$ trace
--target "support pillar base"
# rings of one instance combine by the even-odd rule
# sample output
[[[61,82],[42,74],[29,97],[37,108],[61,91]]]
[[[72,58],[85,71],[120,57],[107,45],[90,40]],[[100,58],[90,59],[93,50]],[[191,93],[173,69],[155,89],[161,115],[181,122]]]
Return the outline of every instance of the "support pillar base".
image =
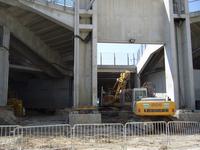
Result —
[[[182,110],[177,110],[175,116],[179,121],[194,121],[199,122],[200,120],[200,111],[186,110],[180,109]]]

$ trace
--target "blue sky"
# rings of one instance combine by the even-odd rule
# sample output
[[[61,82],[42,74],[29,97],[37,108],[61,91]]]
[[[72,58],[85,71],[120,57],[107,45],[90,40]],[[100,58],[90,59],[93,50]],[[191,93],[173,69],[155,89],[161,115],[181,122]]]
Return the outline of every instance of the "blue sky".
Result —
[[[138,44],[113,44],[99,43],[97,48],[98,50],[98,64],[100,64],[100,55],[101,57],[100,52],[102,55],[102,64],[109,65],[115,64],[114,63],[114,54],[115,52],[116,64],[119,65],[127,65],[127,53],[129,56],[129,64],[133,64],[133,54],[137,59],[137,52],[140,47],[140,45]],[[191,1],[196,1],[191,3],[189,5],[190,12],[199,11],[200,11],[200,0],[188,0]]]
[[[97,47],[98,51],[98,64],[100,64],[100,56],[101,58],[100,52],[102,55],[102,64],[111,65],[115,64],[114,63],[114,55],[115,53],[116,63],[118,65],[126,65],[128,64],[127,60],[128,60],[127,54],[128,56],[129,54],[129,64],[133,64],[133,57],[137,58],[137,52],[140,47],[140,44],[113,44],[103,43],[99,43]]]
[[[199,11],[200,11],[200,0],[196,0],[196,2],[192,2],[189,4],[190,12]],[[193,0],[188,0],[191,1],[195,1]]]

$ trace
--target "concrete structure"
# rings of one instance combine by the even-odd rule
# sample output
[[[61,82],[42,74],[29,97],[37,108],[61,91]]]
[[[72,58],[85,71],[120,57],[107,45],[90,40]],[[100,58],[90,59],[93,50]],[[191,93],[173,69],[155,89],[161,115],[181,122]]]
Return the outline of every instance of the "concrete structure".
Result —
[[[140,75],[143,84],[144,81],[152,82],[156,90],[159,94],[160,96],[160,91],[162,92],[161,96],[166,94],[166,91],[164,87],[166,86],[165,66],[163,63],[164,59],[162,57],[165,55],[161,53],[163,51],[163,47],[159,48],[159,46],[153,46],[149,45],[140,60],[137,66],[137,70]],[[190,14],[191,26],[192,49],[193,59],[193,64],[194,72],[193,70],[194,78],[194,86],[196,105],[196,109],[200,109],[199,85],[199,77],[200,73],[199,71],[200,67],[199,62],[200,62],[199,58],[200,46],[199,41],[200,27],[199,29],[200,21],[200,14],[199,12],[195,12]]]
[[[92,105],[96,103],[97,99],[97,52],[96,47],[97,42],[132,43],[153,43],[164,44],[165,65],[166,87],[167,96],[176,101],[178,108],[186,107],[189,109],[194,109],[195,105],[193,76],[192,63],[192,56],[190,34],[190,28],[188,8],[188,0],[107,0],[75,0],[74,9],[64,6],[60,6],[41,0],[36,0],[32,1],[26,0],[16,0],[10,1],[4,0],[0,0],[0,24],[5,26],[10,30],[11,34],[10,46],[14,51],[13,57],[20,53],[26,57],[22,59],[20,55],[18,59],[12,58],[13,65],[19,64],[24,66],[17,67],[28,67],[32,70],[39,69],[51,78],[58,78],[63,79],[67,75],[72,82],[72,76],[74,82],[73,86],[74,96],[73,106],[76,107],[84,105]],[[8,64],[5,60],[1,59],[1,64],[5,63],[5,67],[8,71]],[[5,106],[6,98],[4,97],[1,101]],[[7,87],[3,87],[3,93],[5,94]],[[5,83],[0,83],[1,87]],[[0,70],[4,69],[2,66]]]
[[[10,32],[8,28],[4,26],[0,26],[1,30],[0,35],[1,33],[0,38],[1,36],[0,41],[0,47],[1,45],[0,50],[0,78],[1,76],[0,85],[0,96],[1,94],[0,102],[0,106],[5,106],[7,103],[7,98],[8,84],[8,80],[9,64],[9,51],[8,53],[9,48]]]
[[[195,12],[190,14],[191,18],[190,16],[191,24],[191,29],[192,45],[193,60],[194,74],[194,80],[195,90],[196,106],[197,109],[200,109],[200,94],[199,96],[200,90],[200,85],[199,87],[200,81],[199,77],[200,75],[200,42],[199,44],[200,38],[199,39],[200,29],[200,12]]]
[[[164,46],[160,45],[148,45],[146,49],[137,66],[138,66],[138,74],[140,75],[141,85],[142,85],[148,82],[152,84],[152,85],[155,90],[156,95],[159,97],[164,97],[164,99],[167,95],[166,94],[166,82],[164,57]]]
[[[110,65],[98,65],[98,70],[99,74],[101,72],[108,72],[112,73],[110,72],[116,73],[120,73],[125,71],[128,70],[133,73],[136,73],[137,71],[137,69],[135,65],[129,65],[131,66],[123,65],[114,65],[116,66]]]
[[[73,125],[78,124],[98,124],[102,123],[102,121],[101,114],[97,112],[88,114],[83,114],[76,112],[78,113],[73,113],[75,112],[69,114],[69,124],[73,126]]]

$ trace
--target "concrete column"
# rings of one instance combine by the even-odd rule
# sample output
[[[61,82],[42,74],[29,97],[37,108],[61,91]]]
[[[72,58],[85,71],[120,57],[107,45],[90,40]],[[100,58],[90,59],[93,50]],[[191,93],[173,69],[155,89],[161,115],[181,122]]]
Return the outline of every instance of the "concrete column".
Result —
[[[80,44],[79,46],[80,41],[79,38],[75,38],[74,41],[74,82],[73,86],[74,84],[73,93],[73,105],[74,107],[78,107],[79,103],[79,63],[80,65],[79,58],[80,52],[79,48],[80,50]],[[74,28],[74,34],[75,36],[79,36],[80,33],[79,28],[79,0],[75,0],[75,7]]]
[[[92,34],[92,105],[95,106],[97,105],[97,1],[95,0],[90,2],[93,2],[92,7],[93,12],[92,17],[92,23],[93,27]]]
[[[10,37],[10,33],[8,29],[8,28],[0,26],[2,32],[0,33],[1,35],[0,34],[2,41],[1,39],[0,54],[0,106],[6,106],[7,104],[8,87],[8,83],[9,67],[9,45]]]
[[[167,94],[170,98],[176,102],[177,108],[178,109],[195,109],[194,87],[193,78],[192,54],[191,45],[189,19],[188,5],[187,0],[183,1],[186,9],[184,14],[174,14],[173,7],[173,1],[169,0],[164,0],[165,5],[167,14],[168,16],[168,20],[166,24],[166,29],[171,32],[165,32],[170,34],[166,35],[165,54],[165,62],[166,84],[166,90]]]
[[[89,43],[85,43],[81,41],[80,42],[80,56],[79,63],[80,61],[79,67],[80,65],[79,72],[79,106],[91,106],[92,104],[92,42],[90,41]],[[86,33],[80,33],[81,36],[84,37],[88,34]]]
[[[140,75],[136,73],[134,75],[134,88],[140,88],[141,87],[140,83],[141,85],[140,80]]]
[[[96,105],[97,103],[97,5],[95,0],[92,4],[92,14],[91,18],[81,18],[79,14],[80,10],[86,10],[90,1],[87,0],[83,1],[76,0],[75,3],[75,32],[74,30],[75,36],[75,43],[74,64],[74,107],[85,106],[89,106]],[[86,28],[89,24],[92,28],[88,29],[79,29],[80,25],[84,25]],[[87,41],[82,40],[87,39],[85,38],[87,37],[91,38]],[[91,19],[92,21],[89,20]]]

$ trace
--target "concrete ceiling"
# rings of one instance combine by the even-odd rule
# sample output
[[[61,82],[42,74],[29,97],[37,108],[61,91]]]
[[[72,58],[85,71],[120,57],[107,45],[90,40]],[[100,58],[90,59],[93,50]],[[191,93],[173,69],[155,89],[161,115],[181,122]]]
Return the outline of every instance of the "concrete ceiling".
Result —
[[[149,62],[144,69],[141,74],[141,77],[143,77],[152,73],[154,73],[158,72],[163,71],[165,70],[164,57],[164,48],[161,49],[155,52],[154,54]]]
[[[14,40],[11,40],[10,46],[13,50],[12,55],[12,61],[16,54],[16,57],[14,62],[20,62],[20,65],[24,65],[27,66],[27,58],[19,57],[20,54],[23,55],[22,52],[26,54],[27,50],[23,50],[16,52],[16,49],[25,49],[24,47],[28,48],[33,53],[32,57],[39,57],[37,59],[41,59],[41,62],[46,62],[45,66],[49,66],[44,68],[52,68],[50,69],[45,69],[37,66],[43,66],[45,65],[37,65],[34,61],[29,59],[34,65],[48,74],[53,77],[57,76],[59,74],[64,75],[68,75],[73,76],[73,51],[74,47],[73,40],[73,32],[69,29],[62,26],[40,15],[26,9],[20,8],[16,6],[5,4],[0,2],[0,11],[1,16],[5,15],[6,17],[0,19],[0,23],[4,25],[5,23],[10,29]],[[56,70],[59,73],[55,73]],[[16,45],[17,43],[22,43]]]

